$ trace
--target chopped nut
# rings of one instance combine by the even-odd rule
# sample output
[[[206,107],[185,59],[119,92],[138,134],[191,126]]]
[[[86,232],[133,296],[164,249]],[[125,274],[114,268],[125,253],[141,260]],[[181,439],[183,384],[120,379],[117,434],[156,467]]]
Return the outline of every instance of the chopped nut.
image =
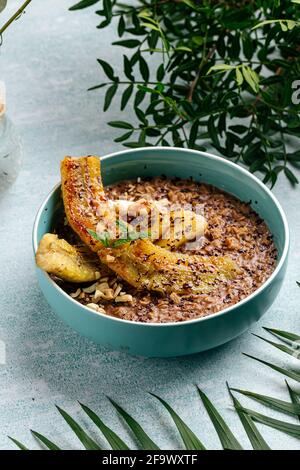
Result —
[[[93,310],[94,310],[98,311],[98,307],[99,308],[97,304],[93,303],[90,303],[86,305],[87,307]]]
[[[100,298],[103,298],[104,296],[103,292],[97,289],[96,289],[93,299],[96,303]]]
[[[106,257],[106,261],[109,262],[113,262],[115,259],[115,257],[110,255],[107,255]]]
[[[132,295],[128,294],[124,294],[124,295],[117,296],[115,299],[116,302],[132,302],[133,300],[133,299]]]
[[[103,290],[105,300],[112,300],[114,297],[114,293],[113,289],[109,288],[105,289],[104,288],[104,292]]]
[[[75,292],[70,294],[71,297],[74,298],[78,297],[81,293],[81,289],[79,287]]]
[[[97,282],[93,284],[92,285],[82,289],[82,291],[89,294],[95,292],[95,291],[97,287],[98,283]]]
[[[212,240],[219,239],[221,239],[222,235],[222,230],[219,228],[214,228],[209,231],[209,234]]]
[[[96,288],[101,291],[104,292],[104,290],[109,288],[109,286],[107,282],[100,282],[102,283],[98,283]]]
[[[106,314],[106,312],[104,308],[100,307],[98,307],[98,313]]]
[[[88,303],[90,304],[85,305],[89,308],[99,313],[104,313],[104,314],[106,313],[104,309],[96,304],[94,303]]]
[[[117,285],[117,286],[114,291],[114,297],[117,297],[120,293],[122,289],[123,286],[121,284]]]
[[[226,245],[228,249],[233,250],[238,249],[239,247],[239,243],[233,238],[226,238],[225,241],[225,245]]]

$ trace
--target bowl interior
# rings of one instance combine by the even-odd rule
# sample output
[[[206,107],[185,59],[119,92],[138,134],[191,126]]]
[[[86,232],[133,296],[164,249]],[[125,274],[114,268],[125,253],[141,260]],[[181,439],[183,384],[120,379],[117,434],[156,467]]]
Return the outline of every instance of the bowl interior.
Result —
[[[255,177],[247,171],[236,165],[221,158],[203,152],[174,148],[147,148],[124,151],[101,158],[104,185],[112,184],[122,180],[133,179],[140,177],[164,175],[170,177],[191,178],[211,184],[235,196],[242,201],[249,202],[253,208],[267,224],[273,236],[278,252],[278,264],[288,244],[288,232],[287,223],[283,212],[279,204],[271,192]],[[34,249],[36,250],[39,241],[45,233],[51,231],[55,216],[62,207],[60,192],[60,186],[57,186],[44,203],[37,217],[34,241]]]

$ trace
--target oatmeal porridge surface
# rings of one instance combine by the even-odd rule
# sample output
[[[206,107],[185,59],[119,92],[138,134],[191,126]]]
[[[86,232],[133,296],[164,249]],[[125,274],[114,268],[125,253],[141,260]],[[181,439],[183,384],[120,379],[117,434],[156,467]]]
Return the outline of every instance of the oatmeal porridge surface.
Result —
[[[141,322],[179,322],[209,315],[235,304],[255,291],[265,282],[275,269],[277,253],[273,240],[268,228],[262,219],[254,212],[249,203],[244,203],[232,196],[210,185],[195,182],[191,180],[169,179],[162,177],[151,178],[136,181],[125,181],[105,188],[107,196],[111,199],[126,199],[134,201],[144,198],[154,200],[168,199],[171,204],[190,204],[194,205],[203,204],[205,217],[208,223],[203,244],[196,249],[187,253],[209,256],[228,256],[235,260],[241,272],[234,279],[222,283],[208,294],[176,295],[164,295],[154,292],[138,291],[118,278],[120,294],[129,296],[131,302],[104,301],[99,304],[100,312],[103,307],[106,314],[120,318]],[[72,242],[76,242],[76,237],[66,225],[59,223],[56,229],[57,234]],[[82,293],[75,299],[86,305],[92,302],[93,294]],[[58,281],[62,288],[69,293],[74,293],[78,287],[69,283]],[[115,274],[113,287],[117,286]],[[177,251],[185,252],[184,246]]]

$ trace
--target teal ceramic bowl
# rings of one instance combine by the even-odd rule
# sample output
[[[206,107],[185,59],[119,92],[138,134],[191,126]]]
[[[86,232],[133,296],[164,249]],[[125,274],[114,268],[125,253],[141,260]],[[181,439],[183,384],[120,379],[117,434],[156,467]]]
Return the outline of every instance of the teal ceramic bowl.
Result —
[[[277,296],[285,275],[289,246],[289,232],[286,217],[280,205],[270,190],[248,171],[222,158],[206,153],[191,150],[167,147],[145,148],[122,151],[101,158],[104,184],[110,184],[127,179],[165,174],[170,177],[191,178],[211,184],[235,196],[243,201],[251,202],[252,207],[266,222],[273,236],[279,255],[276,269],[268,280],[255,292],[235,305],[213,315],[180,323],[146,324],[118,319],[94,312],[74,300],[50,279],[49,275],[37,268],[38,280],[43,293],[52,308],[63,321],[81,334],[101,345],[114,350],[124,351],[135,355],[165,357],[187,355],[207,350],[228,342],[242,333],[268,310]],[[35,220],[33,232],[33,246],[35,253],[39,242],[45,233],[50,231],[57,211],[61,208],[60,184],[52,190],[42,205]]]

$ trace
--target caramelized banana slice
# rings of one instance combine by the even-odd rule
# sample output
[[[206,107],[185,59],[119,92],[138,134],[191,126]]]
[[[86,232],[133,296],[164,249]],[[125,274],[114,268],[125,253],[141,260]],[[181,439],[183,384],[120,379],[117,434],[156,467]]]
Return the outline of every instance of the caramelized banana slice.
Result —
[[[49,273],[53,274],[62,279],[70,282],[79,283],[94,281],[100,278],[100,275],[105,274],[101,271],[108,271],[105,266],[101,267],[98,258],[92,253],[87,253],[87,249],[82,251],[69,244],[65,239],[58,239],[57,235],[48,233],[44,235],[40,242],[36,255],[36,263],[40,268]]]
[[[89,231],[96,231],[97,225],[101,218],[110,220],[110,207],[106,199],[102,183],[100,168],[100,158],[89,156],[78,158],[66,157],[61,163],[61,174],[62,192],[63,200],[66,216],[72,229],[77,233],[80,238],[92,251],[97,252],[103,245],[92,236]]]
[[[191,241],[198,240],[202,236],[203,236],[208,224],[203,216],[189,210],[180,209],[170,212],[170,226],[165,233],[162,226],[162,234],[160,239],[156,243],[160,246],[170,250],[173,250]]]
[[[164,248],[155,245],[148,239],[141,239],[122,245],[116,248],[106,248],[102,247],[98,252],[101,261],[125,280],[139,290],[143,289],[157,291],[163,293],[170,293],[175,292],[179,294],[198,293],[207,293],[216,288],[220,283],[234,278],[237,273],[237,267],[235,263],[231,258],[224,256],[219,257],[215,256],[207,257],[195,255],[189,255],[172,252]]]
[[[234,278],[237,273],[238,269],[234,261],[228,257],[212,257],[194,256],[172,253],[166,249],[155,245],[148,239],[130,241],[112,248],[93,235],[97,230],[98,223],[109,225],[111,214],[105,195],[101,179],[100,164],[100,158],[89,156],[78,158],[66,157],[61,163],[62,186],[63,199],[67,218],[71,227],[90,248],[97,253],[101,261],[126,281],[138,289],[152,290],[164,293],[199,293],[208,292],[216,287],[222,282]]]

